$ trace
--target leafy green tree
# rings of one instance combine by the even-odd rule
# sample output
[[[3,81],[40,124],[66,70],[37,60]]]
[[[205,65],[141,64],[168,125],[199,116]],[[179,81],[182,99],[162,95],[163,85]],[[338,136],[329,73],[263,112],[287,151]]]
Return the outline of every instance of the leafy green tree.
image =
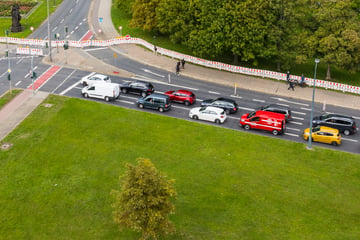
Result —
[[[318,44],[315,47],[323,62],[328,65],[326,79],[331,80],[331,65],[333,64],[345,69],[352,71],[358,70],[359,65],[360,47],[360,24],[357,11],[353,7],[353,2],[350,0],[343,0],[333,1],[321,0],[316,11],[314,16],[318,23],[318,27],[315,32]]]
[[[126,12],[127,13],[132,13],[132,6],[135,0],[114,0],[114,3],[117,8],[121,10]]]
[[[138,27],[145,31],[151,31],[157,29],[157,25],[156,10],[159,4],[160,0],[135,0],[133,4],[132,5],[132,18],[130,21],[129,26],[132,27]]]
[[[175,228],[168,218],[169,214],[174,214],[175,207],[172,202],[176,197],[176,192],[174,188],[174,180],[167,180],[165,175],[159,172],[150,160],[138,158],[138,165],[127,164],[127,172],[120,178],[121,182],[121,191],[112,190],[111,194],[116,201],[112,205],[114,209],[113,214],[114,221],[119,225],[120,229],[127,228],[143,233],[141,239],[157,239],[158,236],[175,232]]]

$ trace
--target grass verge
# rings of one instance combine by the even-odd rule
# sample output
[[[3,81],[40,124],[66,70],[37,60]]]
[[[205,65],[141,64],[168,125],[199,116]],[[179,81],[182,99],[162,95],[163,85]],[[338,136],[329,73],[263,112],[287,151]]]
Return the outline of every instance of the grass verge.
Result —
[[[270,138],[140,111],[136,111],[90,101],[50,95],[44,102],[54,104],[51,108],[40,106],[3,141],[14,144],[10,150],[0,152],[0,233],[8,239],[67,239],[138,239],[140,235],[130,231],[119,232],[111,217],[111,189],[118,188],[118,177],[124,173],[126,162],[135,164],[138,157],[150,158],[159,170],[176,180],[178,199],[176,203],[176,214],[171,218],[178,230],[178,234],[164,239],[247,239],[251,240],[284,239],[358,239],[360,228],[358,221],[360,209],[360,156],[316,147],[311,151],[305,150],[306,144],[297,143]]]
[[[20,93],[24,90],[22,89],[12,89],[12,93],[9,92],[9,91],[4,94],[4,95],[0,97],[0,109],[14,98]]]

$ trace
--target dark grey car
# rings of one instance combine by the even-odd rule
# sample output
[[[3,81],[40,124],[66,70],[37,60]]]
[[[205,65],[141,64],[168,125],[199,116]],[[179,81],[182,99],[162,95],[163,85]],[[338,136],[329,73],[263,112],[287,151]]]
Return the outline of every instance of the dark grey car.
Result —
[[[346,115],[334,114],[325,113],[325,114],[318,116],[314,117],[313,120],[313,125],[314,127],[319,126],[325,126],[337,129],[346,135],[354,134],[357,130],[356,123],[353,117],[347,116]]]
[[[260,110],[272,112],[283,114],[284,114],[287,122],[288,122],[292,119],[291,116],[291,111],[288,107],[274,104],[270,104],[263,106],[258,109]]]

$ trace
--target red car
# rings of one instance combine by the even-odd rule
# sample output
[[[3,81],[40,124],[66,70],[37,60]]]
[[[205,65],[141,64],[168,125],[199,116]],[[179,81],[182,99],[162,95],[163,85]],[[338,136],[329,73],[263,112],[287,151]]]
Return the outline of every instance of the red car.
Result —
[[[194,93],[190,91],[186,90],[180,90],[174,91],[168,91],[164,93],[169,96],[171,101],[176,102],[183,103],[187,106],[188,106],[195,103],[196,102],[196,98]]]

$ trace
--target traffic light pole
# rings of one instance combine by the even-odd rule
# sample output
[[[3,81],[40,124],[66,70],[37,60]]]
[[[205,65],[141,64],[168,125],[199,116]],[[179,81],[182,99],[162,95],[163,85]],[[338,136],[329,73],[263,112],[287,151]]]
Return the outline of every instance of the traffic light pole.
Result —
[[[32,76],[34,76],[33,61],[34,56],[32,54],[31,59],[31,74],[32,84],[33,96],[35,94],[34,83],[34,77]]]

